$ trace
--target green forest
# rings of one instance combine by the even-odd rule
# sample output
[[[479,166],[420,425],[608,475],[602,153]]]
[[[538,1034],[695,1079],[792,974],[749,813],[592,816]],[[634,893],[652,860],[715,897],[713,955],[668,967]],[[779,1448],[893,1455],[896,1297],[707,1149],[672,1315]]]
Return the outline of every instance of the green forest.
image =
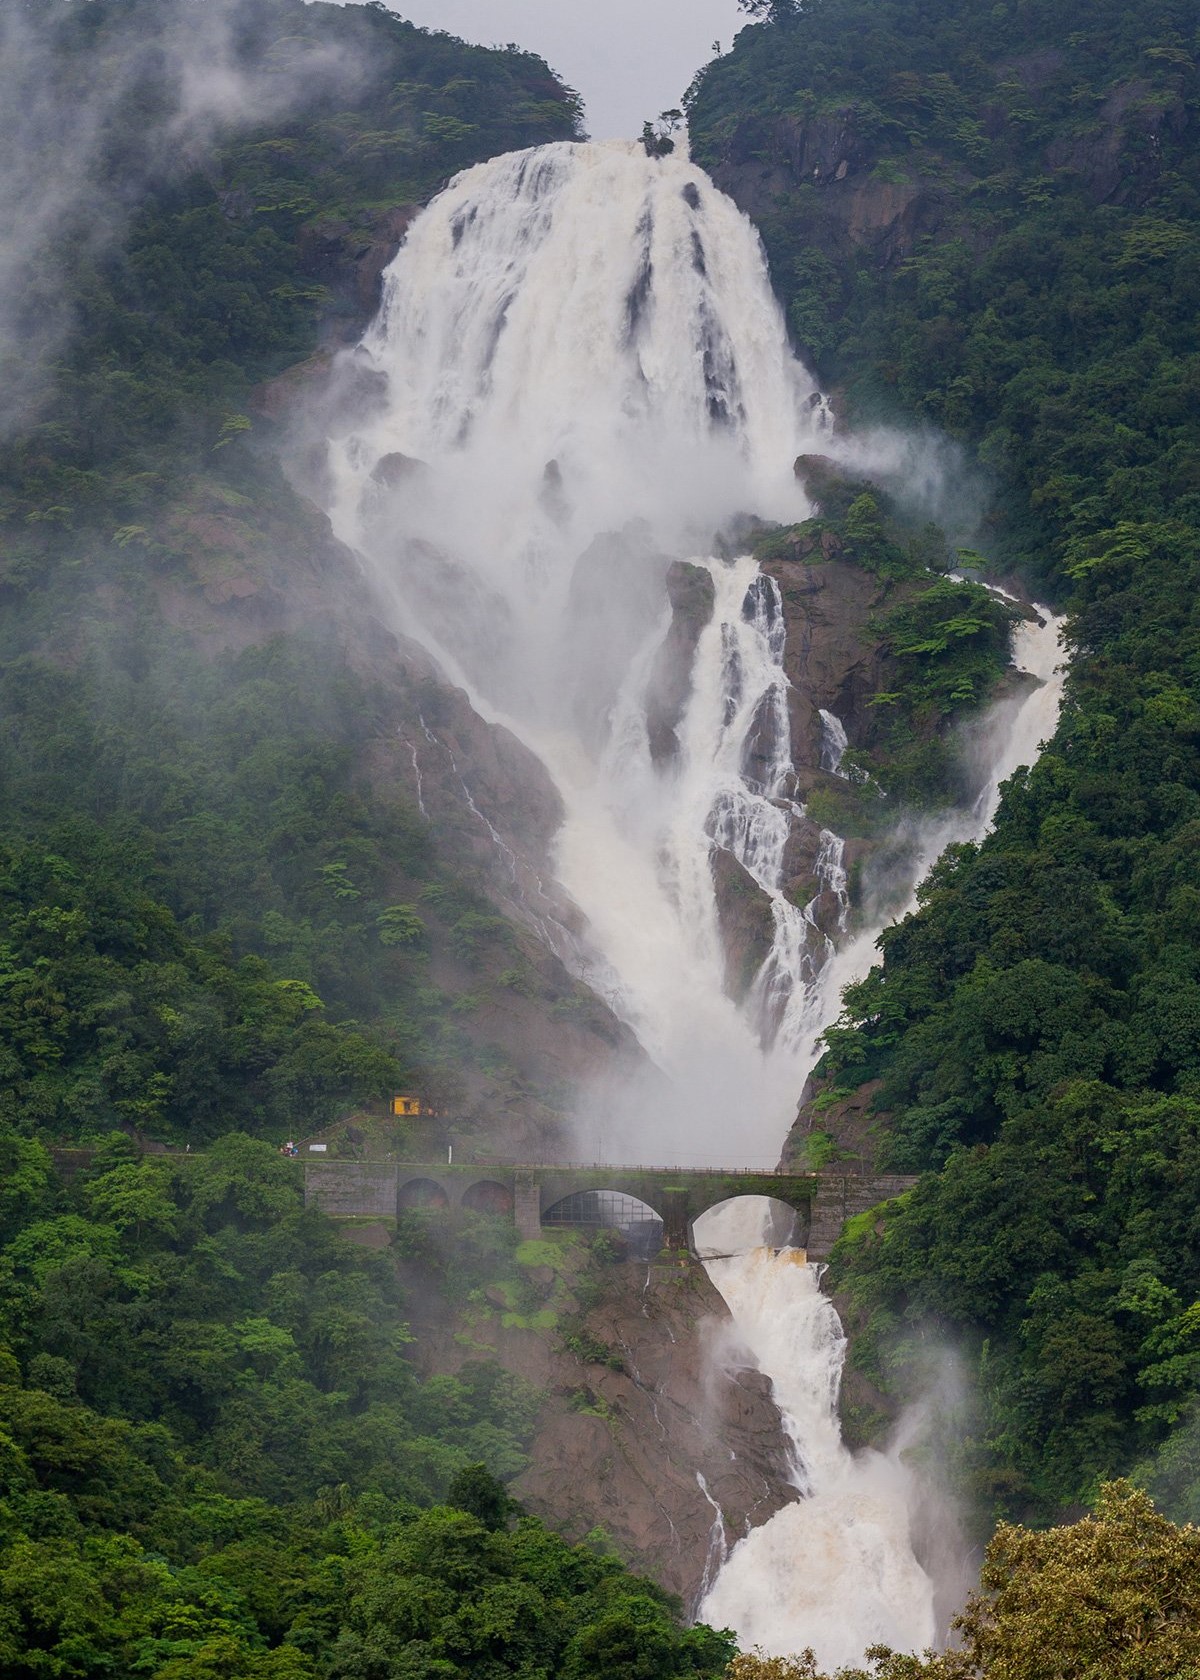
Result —
[[[237,100],[196,111],[185,43],[205,0],[0,0],[3,57],[47,101],[0,100],[0,134],[34,157],[55,215],[29,219],[0,336],[6,407],[0,430],[0,1670],[18,1680],[500,1680],[717,1680],[813,1679],[815,1665],[761,1663],[620,1564],[602,1532],[572,1546],[520,1509],[504,1489],[524,1467],[542,1394],[483,1356],[447,1376],[418,1376],[395,1257],[350,1245],[304,1198],[277,1145],[411,1086],[453,1103],[466,1074],[553,1110],[474,1023],[489,997],[517,997],[558,1025],[598,1007],[496,910],[472,847],[431,825],[373,764],[398,700],[324,525],[285,482],[270,418],[272,382],[319,368],[373,313],[381,263],[408,219],[457,169],[500,152],[582,134],[581,101],[532,53],[471,47],[405,23],[383,6],[235,0],[204,41]],[[1158,1552],[1182,1628],[1195,1625],[1194,1554],[1167,1521],[1200,1520],[1200,357],[1200,104],[1194,6],[1058,0],[745,0],[751,22],[685,99],[693,155],[758,224],[794,343],[849,418],[950,438],[984,516],[979,564],[1069,614],[1070,672],[1061,723],[1045,755],[1008,785],[993,833],[941,860],[829,1034],[815,1102],[868,1099],[879,1168],[923,1175],[913,1192],[850,1223],[832,1262],[858,1376],[888,1413],[920,1390],[932,1348],[954,1353],[969,1391],[951,1468],[982,1538],[1002,1522],[963,1627],[966,1658],[873,1658],[877,1675],[1061,1680],[1038,1656],[1047,1621],[1078,1602],[1070,1569],[1105,1585],[1080,1632],[1079,1671],[1100,1679],[1113,1626],[1139,1651],[1144,1586],[1102,1572],[1129,1539]],[[1003,667],[1011,615],[973,583],[914,584],[933,538],[906,526],[881,487],[842,484],[810,524],[897,591],[878,630],[904,679],[830,821],[852,835],[881,832],[884,796],[917,808],[944,800],[956,773],[933,724],[984,698]],[[510,1229],[474,1215],[444,1282],[459,1301],[514,1267]],[[1066,1595],[1040,1610],[1023,1583],[1062,1556]],[[1133,1680],[1178,1676],[1198,1659],[1186,1637],[1162,1667],[1121,1668]],[[1098,1507],[1061,1541],[1029,1531]],[[795,533],[761,537],[765,560]]]
[[[651,1583],[627,1573],[602,1539],[571,1547],[515,1507],[502,1484],[519,1470],[541,1393],[493,1364],[469,1361],[457,1377],[416,1378],[392,1260],[350,1245],[329,1221],[304,1207],[298,1175],[268,1144],[235,1133],[180,1165],[146,1158],[121,1134],[99,1147],[86,1170],[64,1185],[42,1145],[5,1133],[0,1147],[0,1666],[13,1680],[138,1675],[164,1680],[402,1680],[406,1677],[603,1676],[648,1680],[720,1675],[734,1648],[728,1636],[680,1625],[678,1605]],[[459,1287],[474,1284],[494,1245],[482,1215],[478,1241],[460,1244]]]
[[[39,366],[37,393],[0,433],[0,1065],[0,1114],[22,1133],[85,1142],[123,1124],[175,1143],[200,1143],[235,1128],[280,1139],[414,1081],[452,1097],[463,1065],[512,1083],[502,1051],[465,1033],[473,1003],[490,980],[537,990],[511,929],[483,896],[477,865],[367,765],[397,699],[369,656],[373,626],[318,516],[283,481],[266,419],[245,412],[263,382],[362,327],[375,305],[360,260],[458,168],[501,151],[578,133],[580,103],[534,55],[479,49],[411,27],[380,6],[307,6],[300,0],[247,0],[219,9],[224,74],[243,79],[244,112],[212,114],[187,146],[141,144],[174,133],[201,6],[185,0],[8,0],[0,16],[12,56],[50,83],[55,102],[83,101],[90,135],[87,189],[23,256],[23,315],[66,322],[57,338],[0,334],[0,355]],[[245,599],[256,616],[247,636],[209,604]],[[430,976],[435,954],[445,951],[462,976],[448,987]],[[564,974],[544,1001],[573,1003]]]
[[[854,1360],[882,1388],[903,1394],[922,1345],[940,1337],[964,1360],[978,1404],[962,1448],[961,1474],[985,1511],[1046,1518],[1089,1502],[1104,1475],[1131,1469],[1180,1519],[1200,1517],[1200,1243],[1195,1193],[1200,1116],[1200,620],[1200,365],[1194,331],[1200,299],[1200,165],[1194,8],[1183,5],[1004,3],[777,4],[698,78],[688,98],[695,154],[729,191],[751,197],[797,342],[856,418],[930,424],[962,445],[966,470],[984,475],[993,505],[981,542],[990,564],[1069,612],[1070,672],[1061,723],[1047,753],[1008,786],[994,830],[979,847],[952,848],[922,888],[920,913],[884,932],[879,966],[850,992],[819,1072],[826,1100],[866,1089],[881,1162],[927,1176],[882,1219],[860,1219],[835,1254],[834,1278],[855,1304]]]
[[[362,623],[325,614],[320,579],[336,561],[317,518],[287,487],[250,397],[266,380],[365,324],[360,255],[465,163],[579,130],[579,102],[534,55],[477,49],[407,25],[383,8],[247,0],[222,8],[214,48],[246,99],[176,144],[189,34],[204,9],[183,0],[3,0],[0,40],[23,92],[0,111],[7,138],[20,147],[25,93],[41,75],[66,135],[75,105],[90,139],[84,186],[22,255],[22,317],[0,340],[10,402],[0,437],[0,1671],[31,1680],[384,1680],[428,1676],[718,1677],[734,1649],[729,1637],[684,1626],[678,1601],[623,1568],[605,1537],[569,1546],[516,1506],[503,1486],[521,1470],[542,1392],[481,1357],[452,1376],[418,1377],[395,1261],[355,1246],[303,1202],[300,1174],[275,1145],[410,1083],[445,1097],[474,1056],[503,1080],[500,1055],[463,1034],[474,995],[491,983],[537,990],[513,929],[485,898],[472,857],[366,769],[371,744],[395,711],[395,694],[345,648]],[[175,610],[249,576],[267,606],[255,636],[206,640]],[[511,1267],[511,1231],[478,1216],[447,1275],[459,1300]],[[88,1144],[82,1171],[60,1174],[46,1145]],[[464,976],[449,994],[430,972],[440,950]],[[192,1154],[147,1158],[146,1137]],[[573,1002],[566,981],[543,1002]]]

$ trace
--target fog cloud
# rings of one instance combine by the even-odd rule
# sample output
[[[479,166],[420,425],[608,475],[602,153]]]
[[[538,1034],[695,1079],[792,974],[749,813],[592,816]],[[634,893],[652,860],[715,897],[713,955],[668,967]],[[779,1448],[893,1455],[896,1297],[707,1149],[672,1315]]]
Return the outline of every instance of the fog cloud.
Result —
[[[149,8],[134,0],[122,7],[55,0],[0,0],[0,377],[5,392],[0,435],[8,435],[34,418],[51,362],[71,327],[71,306],[62,278],[66,255],[93,255],[118,236],[148,179],[202,158],[217,136],[274,118],[331,86],[353,86],[364,72],[350,52],[289,33],[283,16],[273,48],[250,58],[237,37],[249,11],[236,0],[176,0]]]

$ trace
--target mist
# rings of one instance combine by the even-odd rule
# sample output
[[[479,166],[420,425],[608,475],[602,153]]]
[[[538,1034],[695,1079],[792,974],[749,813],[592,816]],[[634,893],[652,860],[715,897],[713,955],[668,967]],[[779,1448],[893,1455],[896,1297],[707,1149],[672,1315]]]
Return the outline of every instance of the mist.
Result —
[[[148,183],[201,165],[216,142],[333,91],[359,86],[368,68],[353,49],[271,29],[269,8],[259,13],[238,0],[175,0],[175,6],[33,4],[4,0],[0,8],[0,373],[5,389],[0,438],[34,423],[57,356],[75,325],[61,276],[85,266],[118,242]],[[248,35],[252,24],[266,25],[264,39]]]

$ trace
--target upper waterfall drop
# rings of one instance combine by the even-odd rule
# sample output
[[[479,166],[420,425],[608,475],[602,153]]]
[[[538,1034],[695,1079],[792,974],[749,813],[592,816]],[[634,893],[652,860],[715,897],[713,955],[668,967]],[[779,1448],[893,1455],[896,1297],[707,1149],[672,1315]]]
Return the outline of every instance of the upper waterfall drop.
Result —
[[[686,157],[648,158],[639,143],[555,144],[495,159],[459,175],[417,220],[385,277],[383,308],[352,362],[371,398],[370,411],[330,445],[335,530],[369,561],[404,630],[427,647],[485,717],[510,726],[549,768],[566,808],[555,871],[588,920],[593,959],[575,958],[586,978],[633,1028],[666,1080],[624,1103],[606,1092],[604,1133],[581,1139],[589,1150],[711,1163],[730,1155],[765,1165],[773,1161],[802,1077],[795,1057],[811,1024],[805,1003],[828,941],[782,893],[782,857],[795,807],[778,592],[752,559],[713,559],[719,537],[748,515],[794,521],[812,511],[793,473],[794,459],[821,439],[828,420],[812,379],[792,355],[755,229]],[[655,762],[647,726],[647,690],[664,636],[667,567],[688,558],[712,578],[714,611],[697,645],[672,766]],[[770,899],[778,932],[769,970],[741,1010],[727,995],[711,863],[722,847]],[[764,768],[749,772],[750,744],[771,736]]]
[[[604,1090],[580,1117],[576,1145],[589,1155],[690,1164],[772,1165],[836,998],[835,935],[847,925],[848,885],[842,840],[824,829],[793,845],[806,814],[796,792],[781,594],[750,555],[724,557],[748,515],[794,523],[812,512],[793,470],[797,455],[838,446],[812,378],[792,356],[756,230],[700,169],[679,155],[651,159],[638,143],[557,144],[497,158],[464,172],[418,217],[385,277],[383,308],[363,343],[346,357],[356,378],[356,415],[328,447],[334,530],[363,556],[402,631],[421,643],[485,719],[509,726],[544,763],[563,801],[553,870],[586,919],[587,937],[559,950],[634,1031],[657,1071],[643,1086]],[[708,616],[690,646],[665,759],[651,740],[651,691],[673,628],[666,595],[671,566],[686,563],[707,592]],[[755,904],[756,930],[738,957],[721,913],[731,895]],[[841,767],[837,719],[828,714],[826,754]],[[856,941],[846,960],[868,958],[874,935]]]
[[[409,551],[401,608],[422,639],[431,639],[483,704],[533,726],[561,716],[563,689],[579,688],[571,620],[589,571],[622,565],[631,549],[647,571],[663,556],[708,553],[714,534],[739,513],[801,518],[807,509],[792,472],[793,459],[811,437],[813,382],[791,356],[756,232],[728,198],[685,158],[648,159],[640,145],[561,143],[490,160],[461,174],[417,220],[385,277],[383,306],[356,357],[382,385],[377,415],[335,451],[335,525],[356,547],[378,547],[381,520],[395,534],[397,495]],[[645,578],[629,616],[606,637],[626,641],[644,631]]]

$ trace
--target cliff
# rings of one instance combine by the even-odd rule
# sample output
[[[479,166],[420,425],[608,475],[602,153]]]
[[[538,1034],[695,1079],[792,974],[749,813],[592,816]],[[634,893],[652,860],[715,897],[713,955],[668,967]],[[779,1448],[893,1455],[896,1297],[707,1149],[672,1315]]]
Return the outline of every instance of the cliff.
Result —
[[[788,1477],[789,1448],[766,1380],[738,1344],[724,1302],[694,1262],[589,1264],[583,1244],[542,1242],[518,1251],[517,1283],[500,1281],[475,1290],[465,1310],[447,1299],[428,1266],[403,1268],[410,1292],[415,1359],[424,1373],[457,1372],[473,1361],[489,1359],[541,1392],[527,1466],[512,1484],[512,1491],[532,1512],[572,1539],[602,1527],[625,1561],[694,1605],[727,1547],[796,1496]]]
[[[327,521],[282,481],[275,453],[279,425],[376,309],[380,275],[417,208],[456,170],[495,152],[577,133],[579,103],[532,54],[483,50],[408,26],[385,9],[231,0],[191,33],[197,8],[172,0],[142,0],[123,8],[43,7],[9,43],[30,80],[62,97],[63,178],[41,182],[46,215],[31,228],[13,289],[37,297],[49,262],[61,307],[20,348],[33,385],[28,410],[14,403],[0,446],[0,689],[47,695],[4,747],[11,834],[41,837],[65,823],[74,856],[112,838],[127,867],[198,940],[218,940],[235,963],[263,963],[282,984],[304,986],[327,1041],[327,1065],[270,1103],[308,1126],[402,1081],[437,1091],[466,1132],[520,1152],[544,1147],[576,1082],[634,1049],[605,1006],[572,981],[561,959],[576,937],[574,910],[547,885],[546,845],[558,822],[557,799],[539,767],[509,734],[488,730],[424,655],[386,630],[353,556],[333,540]],[[227,1104],[216,1061],[196,1084],[160,1034],[137,1074],[159,1094],[139,1103],[139,1124],[179,1138]],[[338,1043],[359,1022],[380,1052],[370,1077]],[[92,1125],[114,1125],[121,1115],[104,1080],[89,1083]],[[83,1034],[78,1054],[103,1062],[100,1039]],[[256,1053],[266,1071],[287,1047]],[[239,94],[208,109],[212,89]],[[50,734],[71,748],[48,755]]]
[[[1011,624],[1031,609],[1012,605],[948,572],[954,553],[943,532],[914,518],[896,495],[852,475],[824,456],[805,455],[794,466],[814,506],[814,516],[796,527],[745,531],[730,540],[749,547],[776,588],[785,632],[781,660],[787,679],[787,726],[792,769],[775,802],[790,828],[783,856],[783,892],[804,913],[814,970],[826,960],[827,941],[845,938],[879,863],[887,869],[895,835],[910,816],[972,800],[979,791],[969,752],[957,737],[961,725],[1001,694],[1013,675],[1008,656]],[[695,565],[675,564],[665,577],[671,619],[648,685],[648,717],[653,756],[665,772],[679,749],[677,730],[690,690],[690,670],[699,636],[712,617],[712,575]],[[739,1002],[747,998],[775,935],[772,900],[732,853],[717,844],[711,860],[725,960],[725,989]],[[755,721],[743,751],[743,774],[762,787],[775,775],[776,723],[772,712]],[[858,1129],[844,1141],[860,1150],[863,1140]]]

